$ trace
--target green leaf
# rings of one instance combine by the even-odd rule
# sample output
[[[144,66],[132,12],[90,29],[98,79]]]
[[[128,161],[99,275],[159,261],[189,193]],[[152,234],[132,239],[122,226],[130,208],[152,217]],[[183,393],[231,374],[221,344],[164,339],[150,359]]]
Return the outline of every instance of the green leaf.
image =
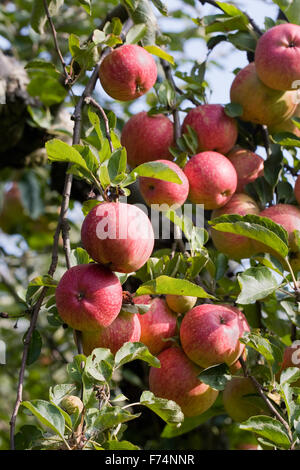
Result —
[[[26,362],[27,365],[30,365],[36,361],[39,357],[41,352],[42,346],[42,339],[40,333],[35,329],[33,332],[30,343]]]
[[[114,364],[114,358],[112,354],[109,349],[103,348],[97,348],[93,350],[90,356],[87,357],[84,371],[84,375],[95,380],[95,381],[100,383],[104,383],[108,382],[111,378],[113,370]]]
[[[118,175],[123,175],[125,174],[126,168],[127,157],[125,148],[119,148],[112,153],[110,158],[108,161],[107,166],[109,177],[111,182],[115,182],[115,179],[116,181]],[[124,175],[123,177],[122,179],[124,179]]]
[[[282,132],[276,134],[272,136],[272,140],[276,143],[282,146],[289,147],[300,147],[300,138],[293,134],[289,132]]]
[[[73,384],[58,384],[53,387],[50,387],[49,392],[49,398],[55,405],[59,405],[64,396],[72,394],[76,389],[76,386]]]
[[[250,333],[246,332],[241,340],[242,344],[243,343],[260,353],[271,365],[275,362],[279,363],[281,358],[280,350],[266,338],[264,338],[260,335],[255,333]]]
[[[238,49],[244,51],[254,52],[256,48],[257,42],[257,40],[249,33],[242,31],[236,32],[238,33],[228,35],[228,40]]]
[[[152,2],[162,15],[167,16],[168,16],[168,10],[166,5],[160,0],[151,0]]]
[[[139,450],[141,449],[137,446],[128,441],[122,441],[110,440],[112,441],[107,441],[103,444],[103,448],[106,450]]]
[[[281,372],[280,379],[280,385],[283,385],[287,383],[292,384],[290,383],[296,382],[299,378],[300,380],[300,371],[299,367],[295,367],[297,366],[293,367],[289,367]],[[296,352],[297,352],[296,348],[295,351]]]
[[[243,106],[237,103],[228,103],[224,108],[225,112],[228,116],[233,118],[241,116],[243,113]]]
[[[59,282],[55,280],[49,275],[43,275],[45,276],[40,276],[36,277],[30,281],[29,286],[41,286],[52,287],[56,287],[58,283]]]
[[[86,216],[95,206],[100,204],[101,202],[95,199],[91,199],[84,202],[82,206],[82,211],[84,216]]]
[[[64,434],[65,426],[65,420],[62,414],[56,406],[44,400],[32,400],[31,402],[27,401],[24,401],[20,404],[30,410],[33,415],[36,416],[41,423],[49,428],[61,437],[63,438]]]
[[[85,264],[87,264],[90,262],[90,258],[88,253],[83,248],[79,247],[72,251],[72,253],[76,259],[77,265]]]
[[[67,94],[67,90],[63,87],[59,81],[59,77],[54,77],[50,75],[45,75],[45,72],[41,73],[33,77],[30,81],[27,87],[28,92],[31,96],[39,98],[45,106],[51,106],[55,104],[61,103],[65,98]]]
[[[174,59],[172,56],[158,46],[156,45],[148,45],[143,47],[150,53],[157,56],[162,59],[165,60],[173,65],[175,64]]]
[[[185,279],[181,279],[173,278],[168,276],[162,275],[153,280],[145,283],[137,289],[137,295],[150,294],[170,294],[177,295],[192,296],[202,298],[209,298],[214,299],[214,297],[209,294],[201,287]]]
[[[51,161],[55,161],[68,162],[73,163],[81,167],[86,170],[88,170],[87,164],[84,159],[78,151],[73,147],[62,141],[58,139],[52,139],[46,143],[46,148],[49,160]]]
[[[300,407],[299,402],[297,399],[299,395],[299,394],[295,393],[296,389],[292,388],[290,384],[286,382],[280,387],[281,391],[281,394],[283,397],[288,415],[289,420],[289,424],[294,427],[295,421],[299,421],[300,417]],[[298,377],[299,379],[300,375],[300,373]],[[299,368],[298,371],[299,373]],[[296,378],[296,373],[295,376]]]
[[[15,436],[15,446],[16,450],[31,450],[33,446],[37,443],[41,442],[43,438],[43,434],[40,429],[39,430],[36,426],[30,425],[23,425],[20,430]]]
[[[248,22],[248,20],[246,16],[242,11],[235,6],[231,4],[219,1],[216,1],[216,3],[227,15],[232,17],[237,16],[241,16],[245,17],[245,21]]]
[[[223,391],[227,383],[232,379],[231,375],[227,365],[225,364],[218,364],[220,365],[213,366],[206,369],[201,372],[198,377],[200,381],[208,385],[212,388],[216,390]]]
[[[182,184],[181,180],[175,171],[171,170],[167,164],[155,162],[144,163],[138,166],[131,172],[129,176],[132,174],[135,176],[137,175],[139,176],[160,179],[166,181],[173,182],[178,184]]]
[[[143,343],[137,342],[127,342],[118,350],[115,356],[115,368],[118,368],[123,365],[138,359],[143,361],[154,367],[160,367],[160,361],[150,353],[147,347]]]
[[[256,416],[252,417],[240,425],[240,429],[251,431],[260,436],[267,439],[272,442],[278,447],[288,449],[291,444],[289,438],[285,429],[283,425],[277,420],[273,418],[265,416]]]
[[[279,6],[282,11],[283,11],[290,22],[294,24],[300,25],[300,0],[273,0],[273,2]]]
[[[264,267],[250,268],[248,269],[241,274],[238,275],[238,281],[241,289],[241,293],[239,295],[237,299],[237,304],[250,304],[255,302],[266,297],[271,294],[279,287],[280,283],[273,275],[270,269]]]
[[[177,424],[183,422],[184,416],[178,404],[171,400],[160,398],[155,397],[153,393],[149,391],[144,391],[140,398],[140,403],[150,409],[166,422],[169,424]]]
[[[107,429],[110,429],[119,424],[130,421],[139,417],[141,413],[135,414],[131,414],[126,408],[126,410],[116,406],[112,408],[107,408],[101,411],[101,412],[96,419],[94,423],[94,428],[99,431],[103,431]]]
[[[288,235],[286,230],[280,225],[279,225],[267,218],[254,215],[248,215],[244,216],[236,215],[223,215],[223,216],[216,218],[209,222],[212,227],[216,230],[228,233],[232,233],[245,236],[260,242],[277,252],[282,257],[287,256],[289,250],[288,247]]]
[[[79,0],[79,2],[87,13],[90,15],[91,15],[92,11],[92,4],[91,6],[92,0]]]
[[[144,23],[140,23],[142,24],[137,24],[132,27],[129,31],[126,36],[126,44],[135,44],[139,42],[145,35],[147,31],[147,25]]]

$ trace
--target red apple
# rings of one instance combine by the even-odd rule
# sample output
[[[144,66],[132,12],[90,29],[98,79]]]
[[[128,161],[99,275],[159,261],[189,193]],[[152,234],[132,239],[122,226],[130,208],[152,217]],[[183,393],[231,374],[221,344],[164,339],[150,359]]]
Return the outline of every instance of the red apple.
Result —
[[[227,155],[227,156],[235,168],[237,173],[238,180],[236,192],[240,193],[244,192],[246,185],[256,180],[258,177],[263,176],[264,170],[264,162],[263,158],[247,149],[243,149],[239,147],[234,147]]]
[[[162,352],[158,357],[161,364],[160,368],[150,367],[149,382],[150,390],[158,397],[175,401],[181,408],[185,416],[190,417],[199,415],[203,413],[211,407],[215,401],[218,395],[218,391],[214,390],[199,380],[198,375],[202,370],[192,363],[178,346],[173,346]]]
[[[293,88],[297,88],[297,86],[293,86],[293,82],[300,80],[300,26],[286,23],[277,25],[271,28],[262,35],[258,41],[255,53],[255,62],[257,73],[261,81],[267,86],[276,90],[289,90]]]
[[[115,49],[108,55],[105,58],[101,64],[99,72],[99,76],[102,86],[108,95],[117,100],[124,101],[129,101],[137,98],[144,94],[155,84],[157,77],[157,68],[154,60],[151,54],[147,52],[144,48],[134,44],[126,44]]]
[[[189,111],[183,122],[182,130],[184,134],[187,130],[188,124],[196,133],[198,137],[198,152],[213,150],[223,154],[228,152],[235,144],[238,136],[237,123],[233,118],[227,116],[222,105],[216,104],[206,104],[197,107]]]
[[[280,380],[280,376],[283,371],[289,367],[300,368],[300,345],[298,344],[293,345],[285,348],[282,362],[280,365],[280,370],[277,377],[279,381]],[[293,383],[293,386],[298,387],[300,387],[300,379],[297,380],[297,381]]]
[[[294,186],[294,191],[295,197],[299,205],[300,205],[300,175],[299,175],[296,180],[295,187]],[[299,130],[300,132],[300,129]]]
[[[221,363],[225,363],[230,366],[239,358],[245,349],[245,345],[239,341],[245,331],[249,331],[249,326],[243,314],[237,308],[226,305],[203,304],[194,308],[186,313],[181,324],[180,331],[180,337],[183,350],[191,360],[203,368],[207,368]]]
[[[277,205],[269,207],[261,212],[259,215],[270,219],[274,222],[283,226],[284,229],[288,232],[289,238],[289,246],[291,250],[296,252],[300,250],[297,245],[295,236],[294,231],[300,231],[300,209],[294,205],[286,204],[277,204]]]
[[[187,177],[181,169],[176,163],[165,160],[158,160],[158,162],[165,164],[178,175],[182,182],[182,184],[173,183],[153,178],[145,177],[140,177],[139,184],[140,191],[144,199],[148,206],[154,205],[160,205],[159,210],[168,210],[171,205],[174,210],[180,207],[187,199],[189,191],[189,183]]]
[[[171,343],[165,339],[173,337],[176,333],[176,329],[177,325],[176,320],[176,316],[168,307],[165,300],[161,298],[156,298],[152,299],[149,295],[143,295],[134,298],[135,304],[141,304],[150,305],[150,309],[145,314],[139,315],[139,318],[141,326],[141,334],[140,341],[145,344],[153,355],[157,355],[163,350],[169,347]]]
[[[166,295],[166,300],[167,304],[171,310],[179,314],[183,314],[193,308],[197,301],[197,297],[187,296],[178,295],[174,295],[168,294],[170,295]]]
[[[272,126],[292,116],[296,108],[296,101],[297,91],[289,91],[285,92],[272,89],[263,84],[257,75],[254,63],[250,63],[237,74],[232,84],[230,92],[231,102],[241,104],[243,108],[243,114],[239,117],[245,121],[250,121],[257,124]]]
[[[262,400],[252,382],[251,379],[243,377],[233,377],[226,385],[223,394],[223,401],[226,412],[234,421],[241,422],[245,421],[252,416],[261,415],[268,415],[269,413],[264,401]]]
[[[204,204],[206,209],[215,209],[223,206],[228,202],[236,190],[237,184],[237,174],[235,169],[231,162],[223,155],[216,152],[209,151],[200,153],[193,156],[185,166],[184,172],[188,179],[190,188],[189,195],[189,199],[196,204]]]
[[[133,205],[122,203],[117,203],[105,202],[94,207],[85,218],[81,230],[81,237],[84,248],[94,260],[108,267],[114,271],[126,273],[133,272],[137,270],[144,265],[149,258],[152,252],[154,244],[154,235],[152,226],[149,219],[141,209]]]
[[[140,322],[137,314],[126,313],[122,311],[112,323],[108,327],[95,331],[87,331],[82,333],[82,341],[83,351],[86,356],[90,355],[95,348],[109,348],[114,355],[126,342],[136,342],[140,341],[141,329]]]
[[[121,143],[126,148],[128,164],[133,168],[143,163],[160,159],[166,159],[171,160],[174,158],[169,151],[169,149],[174,143],[174,135],[173,124],[167,116],[160,114],[149,116],[144,110],[129,119],[123,128],[121,136]]]
[[[243,236],[214,230],[212,227],[211,232],[211,236],[215,247],[219,251],[227,255],[231,259],[239,260],[241,259],[248,258],[254,254],[256,246],[251,239]],[[241,215],[254,214],[259,215],[259,208],[255,201],[248,195],[242,193],[240,194],[234,194],[227,204],[221,208],[212,212],[212,220],[226,214],[236,214]]]
[[[56,301],[57,309],[63,321],[76,330],[85,331],[94,331],[110,325],[115,319],[119,313],[122,305],[122,287],[116,275],[103,266],[96,264],[85,264],[75,266],[66,271],[59,282],[56,291]]]

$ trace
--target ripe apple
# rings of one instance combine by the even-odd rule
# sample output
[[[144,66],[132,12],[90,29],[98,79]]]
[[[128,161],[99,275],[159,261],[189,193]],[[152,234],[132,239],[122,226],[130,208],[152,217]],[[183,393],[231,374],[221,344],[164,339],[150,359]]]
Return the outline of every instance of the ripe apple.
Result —
[[[173,337],[176,333],[177,324],[176,320],[176,316],[168,307],[165,300],[161,298],[156,298],[152,299],[149,295],[143,295],[134,298],[135,304],[141,304],[150,305],[150,309],[144,314],[139,314],[139,318],[141,326],[141,334],[140,341],[145,344],[153,355],[157,355],[163,350],[169,347],[171,343],[165,339]]]
[[[204,204],[206,210],[211,209],[215,209],[221,207],[227,203],[235,192],[237,185],[237,174],[235,169],[231,162],[223,155],[219,153],[211,151],[207,151],[195,155],[189,160],[184,169],[184,172],[188,179],[190,188],[189,193],[189,199],[196,204]]]
[[[183,133],[187,132],[187,126],[189,125],[196,133],[198,137],[198,152],[207,151],[212,150],[224,154],[228,152],[235,145],[238,135],[237,122],[231,117],[227,116],[222,105],[216,104],[205,104],[192,109],[188,113],[183,122],[182,129]]]
[[[211,407],[215,401],[218,395],[218,391],[214,390],[199,380],[198,376],[201,370],[192,362],[188,358],[178,346],[173,346],[162,352],[158,357],[161,364],[160,368],[150,367],[149,382],[150,390],[158,397],[175,401],[181,408],[185,416],[190,417],[199,415],[203,413]]]
[[[258,41],[255,53],[255,64],[258,76],[265,85],[276,90],[289,90],[293,88],[293,82],[300,80],[300,26],[295,24],[286,23],[277,25],[271,28],[262,35]]]
[[[165,164],[176,173],[181,180],[182,184],[173,183],[153,178],[145,177],[139,177],[139,185],[140,191],[144,199],[148,206],[154,204],[163,206],[158,210],[167,210],[171,205],[174,210],[180,207],[187,199],[189,191],[189,183],[185,174],[176,163],[165,160],[158,160],[158,162]]]
[[[264,162],[263,158],[258,155],[250,150],[239,147],[234,147],[227,155],[227,156],[235,168],[237,173],[238,180],[236,192],[240,193],[244,192],[246,185],[256,180],[258,177],[263,176],[264,170]]]
[[[299,175],[296,180],[295,187],[294,186],[294,191],[295,197],[299,205],[300,205],[300,175]],[[300,128],[299,131],[300,133]]]
[[[139,208],[130,204],[106,202],[96,206],[87,214],[82,225],[81,236],[83,246],[92,258],[94,260],[108,267],[113,271],[127,273],[134,272],[144,265],[149,258],[152,252],[154,244],[154,235],[152,226],[150,221],[143,211]]]
[[[241,104],[243,108],[243,114],[239,117],[245,121],[250,121],[257,124],[272,126],[291,117],[296,109],[296,103],[297,91],[289,91],[285,92],[272,89],[266,86],[258,77],[254,63],[250,63],[237,74],[232,84],[230,92],[231,102]]]
[[[174,133],[173,124],[169,118],[162,114],[150,116],[144,110],[129,119],[123,128],[121,136],[121,144],[126,148],[128,164],[133,168],[143,163],[160,159],[172,160],[174,158],[168,150],[174,143]]]
[[[180,337],[183,350],[191,360],[203,368],[207,368],[222,363],[226,363],[229,367],[241,356],[246,346],[239,341],[245,331],[249,331],[249,327],[245,317],[237,308],[226,305],[203,304],[195,307],[191,311],[187,312],[182,321],[180,329]]]
[[[119,280],[116,275],[103,266],[96,264],[81,264],[73,267],[66,271],[59,282],[56,291],[56,303],[59,314],[64,322],[74,329],[82,331],[94,331],[108,326],[112,323],[119,313],[122,305],[122,288]]]
[[[141,331],[140,321],[137,314],[133,314],[122,311],[112,323],[108,327],[95,331],[87,331],[82,333],[82,341],[83,351],[86,356],[90,355],[95,348],[109,348],[114,355],[126,342],[135,342],[140,341]]]
[[[264,402],[258,393],[251,380],[251,379],[244,377],[233,377],[226,385],[223,394],[223,403],[227,413],[234,421],[241,422],[245,421],[252,416],[261,415],[268,415],[269,413]]]
[[[211,237],[217,250],[227,255],[231,259],[238,260],[248,258],[254,254],[256,246],[251,239],[244,236],[217,231],[212,228],[211,231]],[[258,215],[260,210],[255,201],[248,195],[242,193],[233,195],[227,204],[219,209],[213,211],[212,216],[212,220],[226,214],[236,214],[241,215],[254,214]]]
[[[179,314],[183,314],[193,308],[197,301],[197,297],[190,296],[174,295],[170,294],[166,295],[166,300],[167,304],[171,310]]]
[[[276,204],[278,205],[271,206],[264,210],[258,215],[269,218],[276,223],[282,225],[284,229],[288,232],[289,238],[289,244],[290,250],[296,252],[300,250],[297,246],[296,239],[294,231],[300,231],[300,209],[294,205],[286,204]]]
[[[99,72],[99,77],[103,88],[109,96],[117,100],[124,101],[129,101],[137,98],[144,94],[155,84],[157,77],[157,68],[154,60],[151,54],[147,52],[144,48],[134,44],[126,44],[115,49],[108,55],[104,59],[101,64]]]
[[[280,365],[280,370],[277,376],[277,379],[280,380],[280,376],[283,371],[289,367],[300,368],[300,345],[294,345],[285,348],[282,362]],[[293,383],[293,386],[298,387],[300,387],[300,379],[297,380],[297,381]]]

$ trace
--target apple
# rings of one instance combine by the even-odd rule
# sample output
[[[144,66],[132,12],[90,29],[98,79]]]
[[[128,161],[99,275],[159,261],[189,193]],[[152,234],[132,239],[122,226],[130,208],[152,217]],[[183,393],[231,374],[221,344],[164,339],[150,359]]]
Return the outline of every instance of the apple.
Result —
[[[225,254],[231,259],[238,260],[248,258],[254,254],[256,246],[251,239],[244,236],[227,233],[215,230],[212,227],[211,232],[211,238],[217,250]],[[213,211],[211,218],[213,219],[227,214],[236,214],[241,215],[254,214],[259,215],[260,209],[254,200],[248,195],[242,193],[233,195],[227,204],[219,209]]]
[[[229,368],[231,375],[239,375],[243,373],[241,362],[238,358],[237,361],[232,364]],[[247,355],[247,351],[245,347],[243,354],[242,353],[242,358],[246,363]]]
[[[176,163],[165,160],[158,160],[157,162],[163,163],[176,173],[181,180],[183,184],[174,183],[161,180],[155,178],[143,177],[139,177],[139,185],[140,191],[144,199],[148,206],[155,205],[161,206],[158,210],[168,210],[171,206],[173,211],[183,205],[188,196],[189,190],[189,183],[185,174]]]
[[[150,116],[144,110],[131,117],[124,126],[121,135],[121,144],[126,148],[128,164],[133,168],[143,163],[160,159],[172,160],[174,156],[169,152],[169,148],[174,144],[174,129],[173,124],[169,118],[162,114]]]
[[[150,309],[144,314],[139,314],[139,318],[141,327],[141,334],[140,341],[146,345],[151,353],[151,354],[156,355],[166,348],[170,347],[171,342],[165,339],[173,337],[176,333],[177,325],[176,316],[168,307],[165,300],[161,298],[156,298],[152,299],[149,295],[143,295],[134,298],[135,304],[141,304],[150,305]]]
[[[144,94],[155,84],[157,77],[157,69],[155,61],[151,54],[142,47],[134,44],[126,44],[115,49],[105,57],[100,66],[99,75],[101,85],[108,95],[117,100],[124,101],[129,101],[138,98]]]
[[[297,86],[292,87],[294,82],[300,79],[300,25],[284,23],[275,26],[266,31],[259,39],[257,45],[255,53],[255,64],[258,76],[265,85],[276,90],[289,90],[293,88],[297,88]]]
[[[236,191],[237,183],[237,174],[235,169],[231,162],[223,155],[219,153],[211,151],[207,151],[195,155],[189,160],[184,169],[184,172],[188,179],[190,188],[189,193],[189,199],[196,204],[204,204],[206,210],[211,209],[215,209],[221,207],[227,203]]]
[[[216,104],[207,104],[199,106],[189,111],[183,122],[182,128],[182,132],[186,134],[188,125],[195,131],[198,137],[198,152],[207,151],[212,150],[223,154],[228,152],[235,145],[238,135],[237,122],[231,117],[227,116],[222,105]]]
[[[92,259],[108,267],[113,271],[128,273],[136,271],[146,263],[152,252],[154,244],[154,232],[150,221],[143,211],[139,208],[131,204],[121,203],[105,202],[96,206],[88,213],[83,222],[81,232],[82,244]]]
[[[280,370],[277,376],[277,379],[280,380],[280,376],[283,371],[289,367],[300,368],[300,345],[296,344],[285,348],[282,362],[280,365]],[[300,378],[293,383],[293,386],[298,387],[300,387]]]
[[[117,317],[108,327],[95,331],[88,331],[82,332],[82,341],[83,351],[86,356],[90,355],[95,348],[109,348],[114,355],[126,342],[140,342],[141,330],[140,322],[137,314],[133,314],[121,311]]]
[[[198,376],[201,371],[193,362],[191,362],[179,346],[174,346],[167,349],[159,354],[158,358],[162,367],[158,368],[151,367],[149,375],[149,389],[158,397],[173,400],[181,407],[182,411],[186,417],[190,417],[199,415],[203,413],[211,407],[215,401],[218,395],[218,391],[214,390],[199,380]]]
[[[291,117],[296,109],[296,105],[297,91],[289,91],[285,92],[272,89],[266,86],[258,77],[254,63],[250,63],[237,74],[232,84],[230,92],[231,102],[240,104],[243,108],[243,113],[239,118],[245,121],[250,121],[255,124],[272,126]]]
[[[66,396],[61,400],[60,405],[69,415],[71,415],[77,412],[81,413],[83,409],[84,406],[82,401],[77,396],[71,395],[67,395],[69,396]]]
[[[206,368],[222,363],[226,363],[229,367],[241,356],[246,346],[239,341],[245,331],[249,331],[249,327],[245,317],[237,308],[226,305],[203,304],[195,307],[191,311],[187,312],[182,321],[180,329],[180,338],[183,350],[190,359],[201,367]]]
[[[294,134],[299,138],[300,138],[300,128],[296,126],[293,122],[294,117],[295,118],[299,118],[300,116],[300,106],[298,105],[293,115],[290,119],[283,121],[273,126],[268,129],[270,134],[274,135],[278,133],[281,133],[286,132]]]
[[[270,219],[274,222],[283,226],[284,229],[288,232],[289,238],[289,246],[291,251],[295,252],[299,251],[296,241],[296,239],[294,231],[300,231],[300,209],[294,205],[286,204],[276,204],[278,205],[271,206],[262,211],[259,215]]]
[[[166,301],[169,308],[173,311],[179,314],[183,314],[185,313],[194,307],[197,301],[197,297],[189,296],[177,295],[173,295],[170,294],[166,295]]]
[[[93,331],[110,325],[115,319],[119,313],[122,305],[122,288],[119,280],[115,274],[103,266],[96,264],[81,264],[73,267],[66,271],[60,280],[56,289],[56,304],[58,312],[63,321],[74,329],[82,331]]]
[[[234,421],[241,422],[245,421],[252,416],[261,415],[269,415],[269,412],[263,399],[259,396],[257,391],[250,378],[242,377],[233,377],[226,385],[223,394],[223,403],[227,413]]]
[[[250,150],[239,147],[234,147],[227,155],[227,156],[235,168],[237,173],[238,180],[236,192],[240,193],[244,192],[246,185],[250,183],[255,181],[258,177],[263,176],[264,170],[264,162],[263,158],[258,155]]]
[[[294,192],[295,197],[299,205],[300,205],[300,175],[298,175],[298,176],[295,183]],[[300,128],[299,131],[300,133]]]

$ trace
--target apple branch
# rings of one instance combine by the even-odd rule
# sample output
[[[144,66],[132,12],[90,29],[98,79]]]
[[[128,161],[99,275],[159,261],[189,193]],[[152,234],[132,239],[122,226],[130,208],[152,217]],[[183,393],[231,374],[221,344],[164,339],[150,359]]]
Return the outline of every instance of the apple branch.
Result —
[[[249,372],[246,364],[242,357],[241,358],[240,356],[239,361],[242,367],[243,371],[245,377],[250,379],[260,396],[263,399],[270,411],[277,420],[283,425],[287,432],[290,441],[292,446],[293,440],[293,436],[290,428],[288,424],[278,411],[276,409],[269,399],[265,394],[262,387],[255,377],[250,374]]]

